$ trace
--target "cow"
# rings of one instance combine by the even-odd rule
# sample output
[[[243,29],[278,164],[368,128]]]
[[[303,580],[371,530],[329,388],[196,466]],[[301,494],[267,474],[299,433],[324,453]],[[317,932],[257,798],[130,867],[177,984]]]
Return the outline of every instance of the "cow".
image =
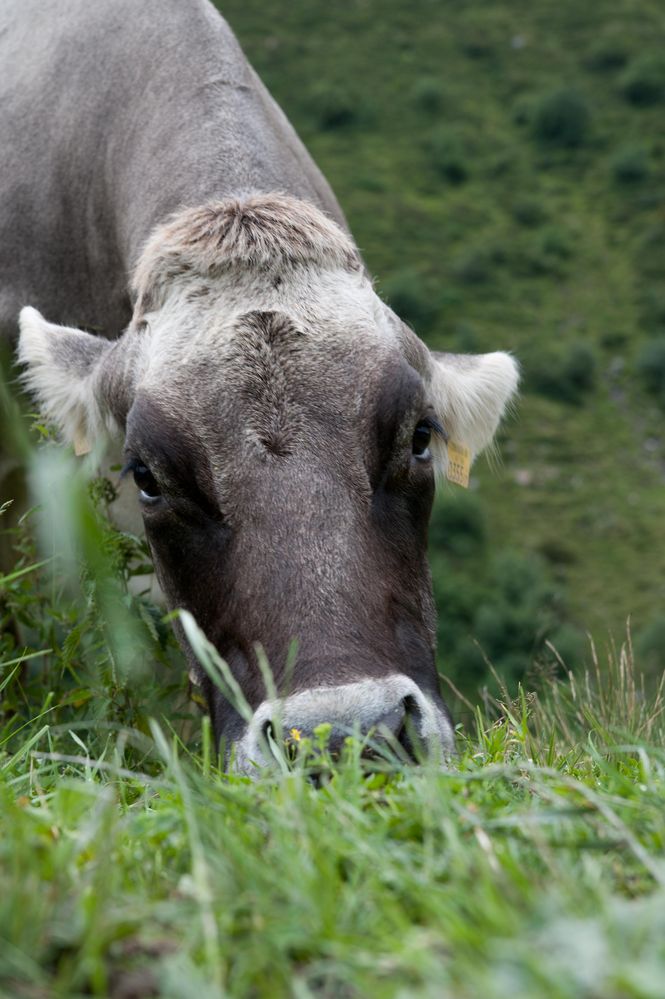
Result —
[[[16,340],[28,388],[65,441],[84,451],[105,435],[123,441],[126,468],[168,608],[189,610],[226,663],[251,712],[245,717],[199,664],[181,626],[176,626],[185,657],[203,689],[217,742],[236,771],[251,775],[269,759],[266,739],[280,724],[306,735],[327,721],[333,750],[353,730],[446,755],[453,751],[453,726],[439,689],[435,658],[435,612],[425,546],[436,476],[446,472],[452,443],[472,458],[489,444],[518,384],[517,364],[506,352],[473,356],[431,352],[378,296],[334,196],[293,130],[246,60],[231,30],[207,0],[5,0],[0,11],[0,327],[6,338]],[[256,655],[263,647],[275,684],[268,687]]]

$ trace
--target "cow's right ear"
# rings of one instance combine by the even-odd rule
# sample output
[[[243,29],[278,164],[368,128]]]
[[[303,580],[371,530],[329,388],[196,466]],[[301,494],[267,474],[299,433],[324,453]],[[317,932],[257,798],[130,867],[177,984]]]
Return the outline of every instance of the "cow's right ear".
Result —
[[[55,424],[65,440],[80,454],[90,450],[102,431],[117,431],[117,423],[108,404],[104,383],[105,369],[111,353],[118,344],[82,331],[49,323],[35,308],[25,307],[20,314],[19,362],[26,367],[22,377],[24,385],[35,398],[44,417]]]

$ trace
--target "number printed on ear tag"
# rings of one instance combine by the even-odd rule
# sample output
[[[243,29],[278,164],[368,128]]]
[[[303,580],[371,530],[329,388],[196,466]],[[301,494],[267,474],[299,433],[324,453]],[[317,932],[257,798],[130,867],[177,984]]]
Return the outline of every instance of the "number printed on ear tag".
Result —
[[[469,449],[451,440],[447,442],[448,461],[446,475],[447,479],[465,488],[469,486],[469,477],[471,461],[471,455]]]

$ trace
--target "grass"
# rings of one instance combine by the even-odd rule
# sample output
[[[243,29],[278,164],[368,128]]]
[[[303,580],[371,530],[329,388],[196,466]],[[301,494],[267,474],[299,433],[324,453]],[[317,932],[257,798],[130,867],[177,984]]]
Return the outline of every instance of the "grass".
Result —
[[[459,738],[459,756],[446,768],[392,769],[366,776],[352,747],[319,790],[298,770],[249,782],[220,773],[204,734],[204,746],[188,746],[153,720],[149,736],[123,728],[105,734],[101,753],[99,731],[52,725],[39,714],[17,733],[7,726],[0,738],[0,993],[13,996],[343,996],[560,997],[661,997],[665,966],[665,766],[662,695],[649,698],[636,689],[630,647],[625,646],[609,675],[541,682],[539,691],[476,713],[475,729]],[[21,681],[12,666],[3,669],[5,693]]]
[[[3,441],[10,432],[41,503],[10,534],[16,567],[0,579],[0,998],[259,996],[604,999],[662,999],[665,976],[665,730],[662,711],[663,491],[662,417],[650,349],[662,340],[664,149],[661,141],[663,8],[649,0],[628,9],[616,0],[453,4],[374,2],[325,7],[274,0],[268,22],[264,5],[228,0],[223,8],[253,61],[332,182],[378,284],[436,349],[514,349],[527,373],[520,410],[501,436],[502,464],[474,469],[470,505],[451,492],[436,501],[432,571],[441,605],[441,672],[454,679],[459,754],[446,768],[389,766],[367,774],[354,743],[334,766],[321,746],[253,784],[221,772],[205,721],[162,613],[128,589],[146,546],[109,530],[102,517],[110,488],[98,481],[89,494],[79,469],[47,448],[35,459],[17,411],[3,411]],[[564,398],[580,343],[593,363],[575,400]],[[637,664],[623,624],[630,614],[649,651]],[[482,624],[505,642],[479,651],[473,642]],[[576,101],[555,101],[555,127],[538,128],[563,85]],[[570,651],[560,662],[546,641],[567,635]],[[555,358],[556,391],[536,376]],[[308,761],[325,776],[316,788],[308,778]],[[488,650],[501,672],[486,676]],[[517,600],[513,581],[527,580]],[[1,498],[0,525],[10,517]]]
[[[329,759],[323,730],[317,743],[253,782],[223,773],[166,625],[144,596],[129,596],[130,582],[144,555],[141,542],[111,530],[102,515],[109,487],[85,484],[85,469],[50,446],[27,455],[33,482],[51,483],[61,464],[59,496],[46,487],[40,507],[13,533],[18,566],[0,581],[0,995],[11,997],[183,997],[478,997],[658,997],[665,974],[665,724],[663,690],[641,684],[630,641],[600,657],[591,649],[589,671],[536,671],[514,699],[499,678],[499,696],[465,703],[467,725],[458,729],[458,755],[446,765],[405,766],[394,758],[365,769],[359,743],[350,738],[340,762]],[[47,559],[36,560],[34,533],[57,516],[58,542]]]

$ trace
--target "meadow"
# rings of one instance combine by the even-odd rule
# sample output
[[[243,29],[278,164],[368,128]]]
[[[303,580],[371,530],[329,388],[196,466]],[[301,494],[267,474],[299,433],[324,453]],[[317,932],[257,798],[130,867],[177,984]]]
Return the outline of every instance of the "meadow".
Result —
[[[28,515],[14,537],[21,553],[16,570],[0,579],[3,630],[0,690],[0,996],[34,999],[96,995],[120,999],[240,996],[309,997],[584,997],[660,999],[665,973],[665,729],[663,690],[643,685],[629,639],[619,648],[593,655],[594,669],[555,677],[542,670],[537,685],[472,706],[465,732],[458,726],[458,755],[444,767],[431,760],[412,768],[387,752],[370,766],[361,759],[362,740],[350,736],[340,760],[329,758],[325,729],[295,757],[278,756],[275,770],[253,782],[224,773],[168,628],[155,608],[127,591],[143,543],[111,530],[102,515],[109,489],[98,482],[86,487],[84,470],[49,446],[30,457],[33,480],[52,484],[38,511]],[[57,553],[35,562],[34,533],[55,528],[61,542]]]
[[[447,486],[437,496],[430,537],[443,691],[458,721],[458,755],[445,765],[406,766],[388,752],[367,767],[360,739],[349,738],[341,761],[329,758],[324,730],[294,758],[278,754],[275,771],[253,782],[223,773],[197,691],[189,683],[167,619],[131,583],[149,560],[144,541],[110,529],[105,514],[114,486],[57,446],[50,428],[4,393],[0,399],[0,429],[31,484],[33,507],[9,528],[12,496],[0,496],[0,530],[15,567],[0,577],[0,996],[7,999],[189,997],[423,997],[461,999],[663,999],[665,977],[665,728],[662,679],[665,666],[665,447],[662,430],[665,401],[665,191],[663,7],[649,0],[440,3],[359,0],[327,8],[308,0],[261,5],[230,0],[222,6],[248,55],[332,182],[380,291],[436,350],[513,350],[523,366],[523,397],[501,433],[497,455],[477,465],[468,492]]]

